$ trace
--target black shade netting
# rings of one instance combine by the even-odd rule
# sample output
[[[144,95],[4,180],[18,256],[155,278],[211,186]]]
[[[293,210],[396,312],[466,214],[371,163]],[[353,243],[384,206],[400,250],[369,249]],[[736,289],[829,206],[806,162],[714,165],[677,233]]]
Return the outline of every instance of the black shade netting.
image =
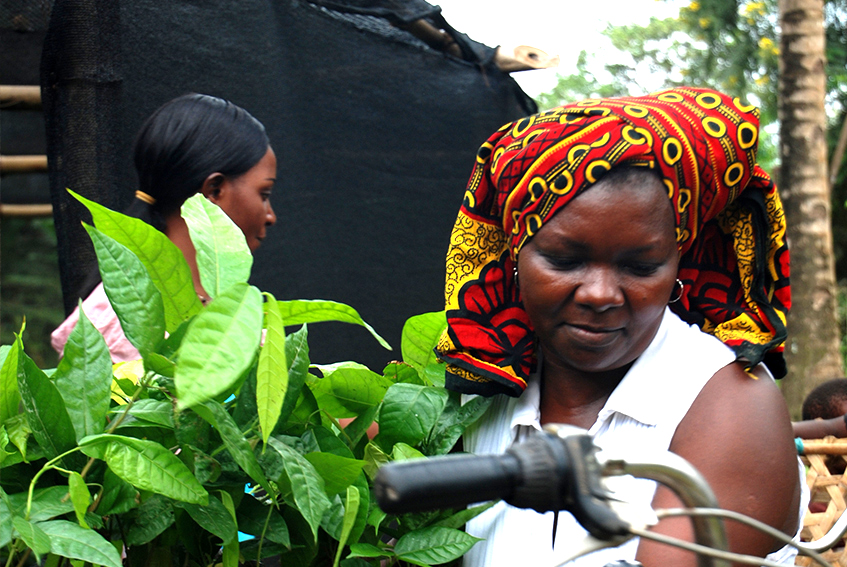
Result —
[[[411,315],[443,309],[444,260],[450,233],[479,144],[503,124],[535,111],[535,106],[511,78],[491,64],[493,49],[459,37],[468,61],[438,52],[393,24],[415,16],[431,18],[436,27],[447,28],[437,9],[422,2],[377,1],[324,2],[248,0],[242,1],[56,0],[41,67],[50,145],[52,195],[55,205],[66,310],[76,305],[76,291],[92,267],[93,257],[87,235],[80,228],[81,209],[63,191],[67,186],[110,207],[122,208],[132,199],[136,184],[130,158],[132,141],[143,120],[166,100],[190,91],[222,96],[242,106],[264,123],[279,161],[278,180],[271,200],[279,220],[255,256],[252,283],[280,299],[330,299],[352,305],[395,349],[394,353],[383,350],[363,327],[334,323],[311,325],[309,331],[312,360],[324,363],[350,359],[380,370],[388,361],[399,358],[401,325]]]

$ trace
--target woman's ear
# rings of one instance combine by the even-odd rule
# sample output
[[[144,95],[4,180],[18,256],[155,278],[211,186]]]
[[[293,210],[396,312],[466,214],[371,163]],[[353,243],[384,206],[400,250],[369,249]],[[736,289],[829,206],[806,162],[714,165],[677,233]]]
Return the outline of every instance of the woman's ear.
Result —
[[[221,190],[224,184],[225,177],[221,172],[216,172],[209,175],[204,181],[201,187],[201,191],[206,198],[216,204],[220,196]]]

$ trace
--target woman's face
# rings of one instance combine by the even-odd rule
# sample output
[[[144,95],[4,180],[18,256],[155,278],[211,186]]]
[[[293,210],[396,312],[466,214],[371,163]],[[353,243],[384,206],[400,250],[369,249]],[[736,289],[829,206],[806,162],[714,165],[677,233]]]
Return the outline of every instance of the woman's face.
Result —
[[[546,362],[585,372],[602,372],[618,369],[634,361],[647,347],[657,332],[666,306],[674,292],[679,260],[672,209],[659,178],[645,172],[630,176],[626,181],[599,182],[556,213],[520,251],[518,262],[520,295],[537,334]]]
[[[210,200],[219,206],[243,232],[251,252],[255,251],[260,245],[266,234],[266,228],[276,223],[276,217],[270,202],[270,195],[276,179],[277,162],[273,149],[269,148],[261,160],[248,171],[234,178],[225,177],[216,193],[210,196]]]

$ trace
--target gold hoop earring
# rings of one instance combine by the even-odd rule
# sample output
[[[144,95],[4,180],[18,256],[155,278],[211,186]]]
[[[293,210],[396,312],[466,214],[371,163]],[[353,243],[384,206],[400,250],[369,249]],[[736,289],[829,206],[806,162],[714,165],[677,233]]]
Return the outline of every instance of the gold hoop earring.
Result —
[[[684,292],[684,285],[682,281],[678,279],[676,279],[676,283],[678,288],[678,292],[676,297],[670,300],[668,303],[671,304],[675,303],[680,300]]]

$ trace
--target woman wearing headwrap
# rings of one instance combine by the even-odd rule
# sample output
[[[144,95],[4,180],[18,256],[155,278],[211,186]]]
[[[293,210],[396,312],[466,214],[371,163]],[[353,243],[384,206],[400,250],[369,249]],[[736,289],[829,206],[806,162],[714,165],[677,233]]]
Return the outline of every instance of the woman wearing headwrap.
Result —
[[[776,187],[756,163],[759,110],[715,91],[681,87],[642,97],[581,101],[505,125],[481,147],[453,232],[447,260],[446,297],[448,326],[436,350],[448,364],[447,386],[462,393],[496,396],[487,413],[464,437],[465,450],[477,453],[500,452],[546,423],[567,423],[587,429],[599,446],[619,450],[670,450],[689,460],[708,479],[722,507],[750,515],[793,537],[800,531],[805,486],[795,453],[789,415],[770,374],[785,375],[781,352],[790,297],[784,218]],[[465,566],[555,565],[584,533],[569,514],[560,513],[553,539],[554,517],[499,504],[468,524],[468,532],[484,539],[465,558]],[[596,552],[567,565],[600,566],[619,560],[640,560],[646,565],[696,565],[694,554],[634,539],[617,548]],[[759,532],[728,522],[730,549],[793,565],[793,551]],[[681,505],[671,492],[647,480],[621,478],[617,489],[628,499],[662,509]],[[661,520],[656,531],[692,540],[689,520]]]

